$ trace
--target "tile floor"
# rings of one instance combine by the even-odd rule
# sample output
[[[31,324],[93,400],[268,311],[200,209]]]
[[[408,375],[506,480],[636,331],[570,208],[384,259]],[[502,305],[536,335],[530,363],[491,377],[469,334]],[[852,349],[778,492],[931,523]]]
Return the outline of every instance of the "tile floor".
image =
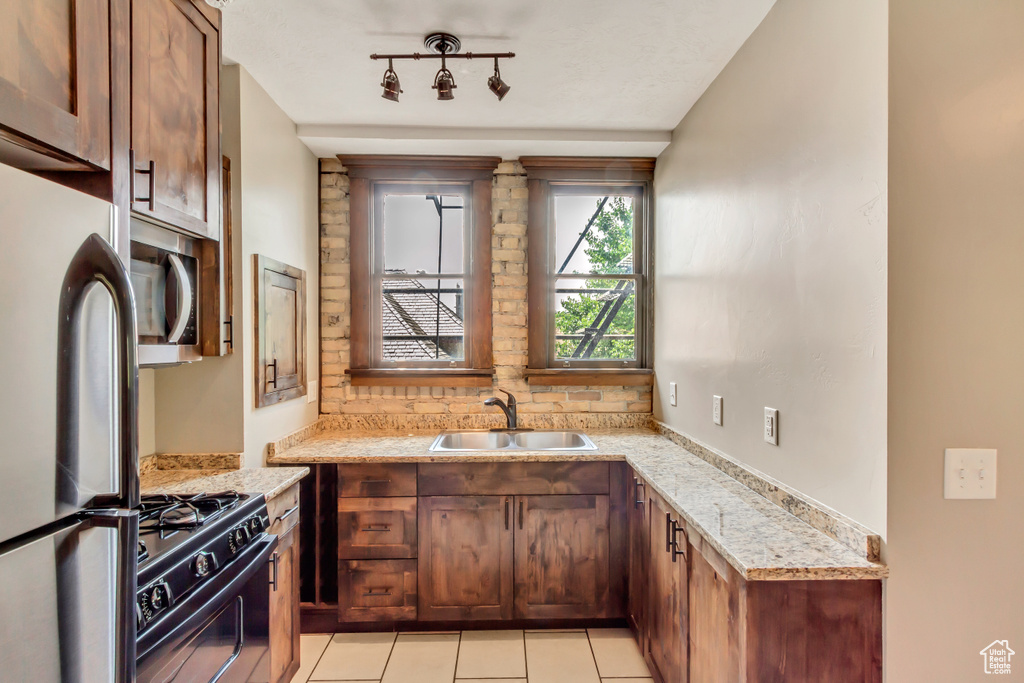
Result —
[[[301,636],[301,668],[291,683],[359,682],[371,683],[653,683],[650,675],[631,633],[626,629],[520,630],[419,633],[397,633],[310,634]]]

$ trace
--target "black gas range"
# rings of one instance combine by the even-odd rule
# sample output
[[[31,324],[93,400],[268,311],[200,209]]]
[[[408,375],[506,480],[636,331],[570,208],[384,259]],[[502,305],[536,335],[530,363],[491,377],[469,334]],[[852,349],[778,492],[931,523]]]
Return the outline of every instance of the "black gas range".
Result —
[[[276,574],[276,537],[268,534],[269,520],[264,496],[225,492],[212,494],[143,496],[139,520],[137,618],[137,659],[138,681],[236,681],[265,680],[269,673],[266,655],[269,633],[269,596],[272,573]]]

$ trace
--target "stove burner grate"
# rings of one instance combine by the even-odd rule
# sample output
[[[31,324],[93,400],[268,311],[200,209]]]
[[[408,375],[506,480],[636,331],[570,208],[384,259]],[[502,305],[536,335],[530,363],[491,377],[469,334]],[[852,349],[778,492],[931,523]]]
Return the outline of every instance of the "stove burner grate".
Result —
[[[235,491],[227,491],[223,493],[186,495],[158,494],[144,496],[141,504],[139,532],[154,531],[171,531],[195,529],[216,517],[224,511],[234,507],[244,498]]]

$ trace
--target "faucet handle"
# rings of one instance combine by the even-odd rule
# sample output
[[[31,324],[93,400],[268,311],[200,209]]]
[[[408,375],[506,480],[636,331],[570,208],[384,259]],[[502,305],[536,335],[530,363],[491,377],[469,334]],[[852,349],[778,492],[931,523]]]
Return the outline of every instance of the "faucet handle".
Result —
[[[499,391],[503,393],[507,396],[507,405],[512,406],[516,405],[516,399],[514,395],[504,389],[498,388],[498,392]]]

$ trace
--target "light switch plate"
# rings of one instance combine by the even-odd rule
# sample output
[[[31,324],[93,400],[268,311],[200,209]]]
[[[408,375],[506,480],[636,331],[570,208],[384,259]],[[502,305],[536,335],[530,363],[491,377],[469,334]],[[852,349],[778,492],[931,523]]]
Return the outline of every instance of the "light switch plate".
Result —
[[[713,398],[713,420],[714,424],[721,426],[723,423],[722,413],[723,403],[721,396],[715,395]]]
[[[965,449],[956,448],[945,450],[944,476],[944,499],[994,499],[996,495],[996,479],[997,449]]]
[[[317,401],[318,395],[318,380],[313,380],[308,383],[307,392],[307,403],[313,403]]]
[[[764,440],[773,445],[778,446],[778,423],[779,411],[776,409],[765,407],[764,412]]]
[[[671,407],[677,405],[677,382],[670,382],[669,387],[669,399]]]

